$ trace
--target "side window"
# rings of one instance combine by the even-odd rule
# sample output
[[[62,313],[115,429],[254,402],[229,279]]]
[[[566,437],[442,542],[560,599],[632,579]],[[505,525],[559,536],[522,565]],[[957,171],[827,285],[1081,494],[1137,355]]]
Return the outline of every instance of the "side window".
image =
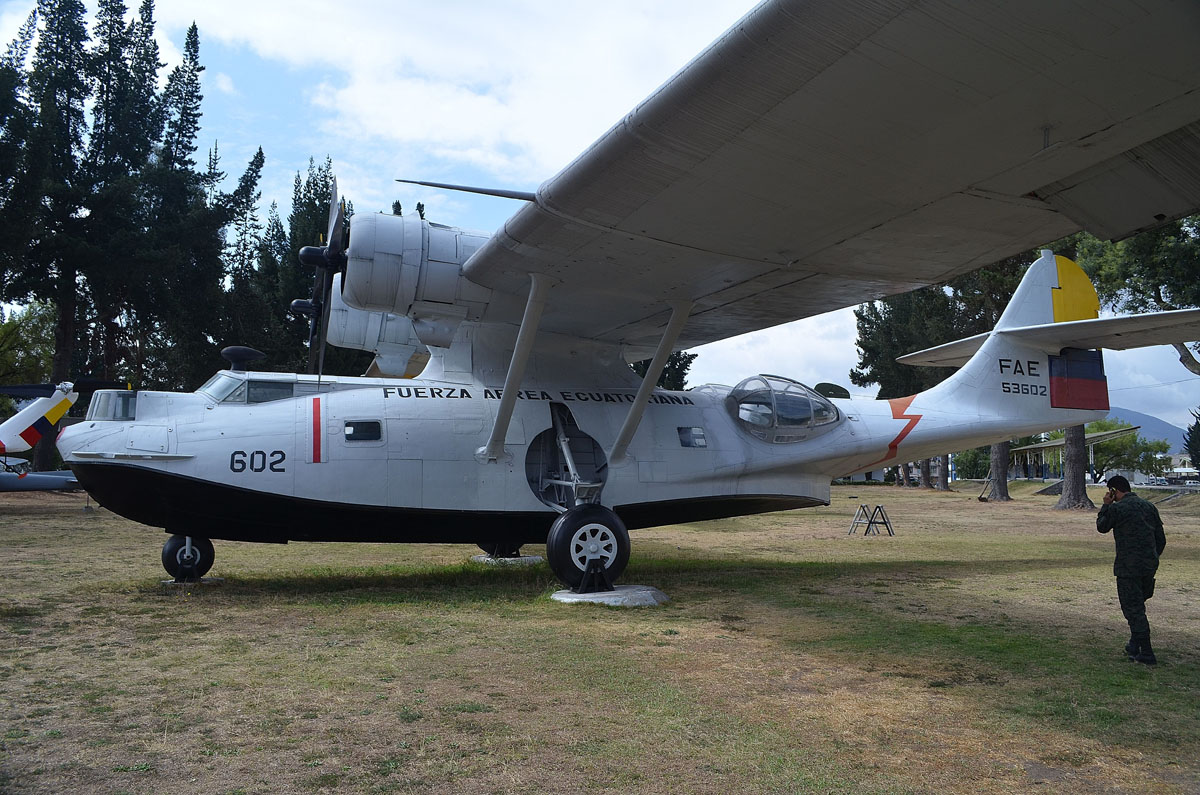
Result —
[[[248,385],[248,392],[247,403],[255,404],[293,397],[294,384],[290,382],[268,381],[250,381]]]
[[[707,442],[703,427],[678,427],[677,429],[681,446],[687,448],[707,448]]]
[[[358,420],[346,422],[344,427],[345,441],[352,442],[379,441],[382,437],[382,425],[380,421],[374,420],[365,421]]]

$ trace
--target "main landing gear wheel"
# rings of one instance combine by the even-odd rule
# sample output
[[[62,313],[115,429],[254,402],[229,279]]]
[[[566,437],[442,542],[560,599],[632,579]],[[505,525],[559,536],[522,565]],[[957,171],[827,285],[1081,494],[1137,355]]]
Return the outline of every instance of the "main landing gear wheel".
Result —
[[[190,550],[188,544],[188,537],[176,534],[171,536],[163,546],[162,555],[163,566],[170,575],[179,581],[197,581],[210,570],[214,562],[215,552],[212,542],[208,538],[191,537]]]
[[[521,556],[520,549],[522,544],[503,540],[502,542],[491,542],[479,543],[478,547],[484,551],[490,558],[516,558]]]
[[[628,562],[630,551],[630,540],[624,524],[614,512],[598,504],[588,504],[572,508],[558,517],[550,529],[547,540],[547,560],[558,579],[571,589],[577,589],[583,581],[587,570],[594,561],[599,561],[609,582],[620,576]]]

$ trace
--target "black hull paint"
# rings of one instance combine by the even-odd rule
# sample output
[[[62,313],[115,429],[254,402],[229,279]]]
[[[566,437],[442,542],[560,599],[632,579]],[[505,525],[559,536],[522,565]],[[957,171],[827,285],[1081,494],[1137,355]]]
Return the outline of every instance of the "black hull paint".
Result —
[[[557,512],[532,512],[462,511],[369,506],[321,501],[248,490],[126,464],[72,462],[71,467],[80,483],[100,505],[128,519],[175,533],[222,540],[274,543],[293,541],[334,542],[460,543],[475,544],[502,541],[543,545]],[[812,498],[777,495],[740,495],[624,505],[613,508],[629,529],[634,529],[823,505],[828,503]]]

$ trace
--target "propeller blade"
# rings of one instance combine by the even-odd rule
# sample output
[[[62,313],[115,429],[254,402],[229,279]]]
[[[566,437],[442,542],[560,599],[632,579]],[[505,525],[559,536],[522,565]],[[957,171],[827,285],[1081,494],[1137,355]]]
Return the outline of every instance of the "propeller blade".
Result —
[[[320,339],[317,365],[318,385],[323,374],[323,370],[328,331],[328,324],[330,316],[332,303],[331,297],[334,275],[334,271],[330,269],[324,272],[326,277],[323,284],[320,320]]]
[[[52,396],[58,389],[58,385],[44,383],[40,384],[0,385],[0,394],[21,398],[36,398]],[[77,381],[71,386],[71,391],[78,393],[92,392],[105,389],[126,390],[130,389],[128,382],[97,379],[91,378],[85,378]]]
[[[126,381],[107,380],[99,379],[85,378],[74,382],[74,391],[79,393],[99,391],[100,390],[131,390],[131,384]]]
[[[0,394],[21,398],[30,398],[47,397],[53,395],[56,390],[56,386],[52,384],[41,384],[5,385],[0,386]]]
[[[344,249],[344,212],[339,196],[336,177],[332,178],[332,190],[327,237],[329,253],[336,256],[342,253]]]

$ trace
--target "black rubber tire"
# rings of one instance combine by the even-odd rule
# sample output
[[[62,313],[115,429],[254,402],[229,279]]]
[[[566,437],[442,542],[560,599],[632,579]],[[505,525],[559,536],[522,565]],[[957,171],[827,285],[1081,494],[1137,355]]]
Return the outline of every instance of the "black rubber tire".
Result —
[[[176,534],[171,536],[165,543],[162,552],[162,563],[168,574],[177,579],[184,573],[188,562],[185,558],[186,550],[186,536]],[[194,568],[194,577],[198,579],[206,574],[211,568],[215,559],[215,549],[210,539],[192,536],[192,553],[197,556]]]
[[[547,538],[547,561],[558,579],[569,588],[575,588],[582,582],[589,555],[599,555],[606,559],[606,571],[610,581],[615,581],[624,571],[630,555],[630,539],[624,524],[614,512],[600,505],[589,504],[572,508],[558,517],[552,525]],[[589,550],[590,542],[594,542],[596,550]]]
[[[507,541],[501,541],[499,542],[484,542],[478,543],[478,547],[482,550],[489,556],[493,558],[515,558],[521,556],[520,550],[521,544],[517,542]]]

